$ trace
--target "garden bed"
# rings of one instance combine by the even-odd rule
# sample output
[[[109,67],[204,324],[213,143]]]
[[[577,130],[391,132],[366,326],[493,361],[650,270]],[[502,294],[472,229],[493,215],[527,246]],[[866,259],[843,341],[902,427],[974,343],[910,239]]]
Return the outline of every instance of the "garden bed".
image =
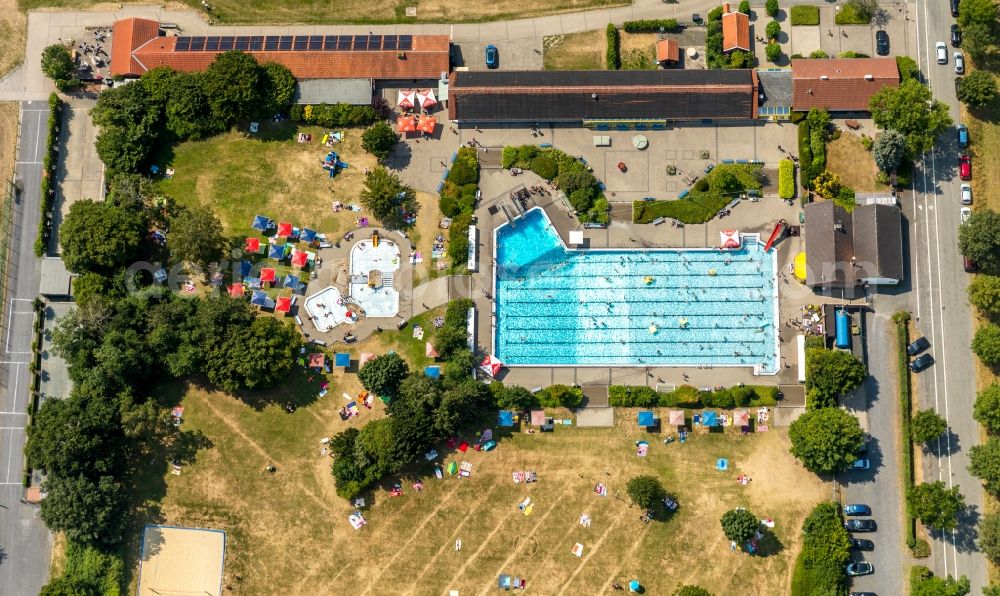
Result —
[[[665,201],[633,201],[633,223],[650,223],[659,218],[671,218],[687,224],[703,223],[710,220],[741,192],[762,190],[760,165],[742,164],[720,164],[694,185],[684,198]]]

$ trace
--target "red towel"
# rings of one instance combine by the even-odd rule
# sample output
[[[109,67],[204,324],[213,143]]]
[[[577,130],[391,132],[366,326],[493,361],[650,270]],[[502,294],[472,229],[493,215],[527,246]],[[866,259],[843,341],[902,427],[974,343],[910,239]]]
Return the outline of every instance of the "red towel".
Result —
[[[462,452],[466,452],[468,448],[468,443],[464,441],[458,446],[458,450]]]

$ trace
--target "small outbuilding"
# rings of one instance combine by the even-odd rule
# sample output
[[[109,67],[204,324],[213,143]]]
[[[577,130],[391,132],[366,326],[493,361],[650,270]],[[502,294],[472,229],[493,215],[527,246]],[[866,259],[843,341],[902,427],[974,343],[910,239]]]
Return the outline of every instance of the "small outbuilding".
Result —
[[[673,65],[679,63],[680,59],[680,50],[677,41],[672,39],[660,39],[656,45],[656,62],[662,66]]]

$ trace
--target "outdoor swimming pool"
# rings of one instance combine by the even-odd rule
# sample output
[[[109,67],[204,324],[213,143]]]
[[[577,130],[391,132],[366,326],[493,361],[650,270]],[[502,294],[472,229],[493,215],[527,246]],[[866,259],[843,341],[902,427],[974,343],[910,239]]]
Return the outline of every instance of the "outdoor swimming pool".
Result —
[[[752,366],[757,374],[774,374],[778,371],[776,261],[774,253],[765,253],[756,236],[744,237],[742,248],[735,250],[701,249],[567,250],[542,209],[534,207],[521,218],[496,230],[494,354],[510,366]]]

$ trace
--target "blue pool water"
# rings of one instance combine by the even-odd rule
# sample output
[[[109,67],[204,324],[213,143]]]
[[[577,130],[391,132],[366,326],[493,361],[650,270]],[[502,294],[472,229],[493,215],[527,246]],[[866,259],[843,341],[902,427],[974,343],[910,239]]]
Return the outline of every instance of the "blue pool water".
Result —
[[[535,208],[519,219],[496,230],[495,313],[495,355],[509,365],[598,366],[702,365],[755,367],[761,374],[777,372],[775,260],[756,240],[746,240],[741,250],[567,250],[541,209]]]

